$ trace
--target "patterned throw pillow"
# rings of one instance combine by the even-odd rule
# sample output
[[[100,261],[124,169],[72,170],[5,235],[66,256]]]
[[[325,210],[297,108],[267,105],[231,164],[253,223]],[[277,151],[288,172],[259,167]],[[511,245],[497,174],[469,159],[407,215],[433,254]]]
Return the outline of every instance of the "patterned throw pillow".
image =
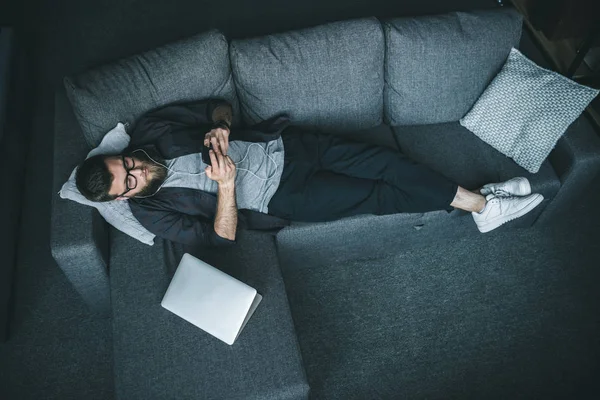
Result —
[[[460,124],[499,151],[511,158],[518,164],[532,173],[536,173],[555,145],[559,138],[595,97],[599,91],[579,84],[557,73],[541,68],[513,47],[504,66],[468,113],[460,120]]]

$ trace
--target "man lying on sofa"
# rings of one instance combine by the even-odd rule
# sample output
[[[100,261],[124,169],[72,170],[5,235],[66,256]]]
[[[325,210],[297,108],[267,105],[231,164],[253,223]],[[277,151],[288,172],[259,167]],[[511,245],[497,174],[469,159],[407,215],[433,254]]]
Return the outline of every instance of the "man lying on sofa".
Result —
[[[133,131],[129,148],[121,155],[99,155],[89,158],[79,166],[76,176],[77,187],[86,198],[93,201],[129,200],[132,213],[146,229],[160,237],[184,244],[227,245],[235,243],[239,214],[248,228],[281,227],[284,220],[307,221],[326,221],[359,214],[417,213],[457,208],[471,212],[480,232],[488,232],[531,211],[544,199],[540,194],[532,194],[526,178],[515,178],[503,183],[485,185],[480,191],[474,192],[465,189],[441,175],[393,150],[290,127],[285,117],[277,117],[247,129],[231,129],[232,109],[228,103],[216,99],[192,103],[172,105],[153,111],[140,118]]]

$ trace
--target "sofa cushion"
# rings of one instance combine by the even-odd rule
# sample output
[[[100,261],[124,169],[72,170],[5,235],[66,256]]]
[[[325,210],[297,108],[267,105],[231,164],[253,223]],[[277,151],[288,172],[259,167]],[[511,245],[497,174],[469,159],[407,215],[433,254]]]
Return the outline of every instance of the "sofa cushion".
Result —
[[[197,100],[211,97],[224,99],[232,103],[235,115],[238,108],[229,64],[227,39],[218,31],[211,31],[103,66],[64,80],[67,93],[87,141],[90,147],[96,147],[100,142],[104,134],[119,122],[133,122],[144,113],[152,109],[171,103]]]
[[[521,31],[522,17],[512,9],[491,10],[493,11],[459,12],[436,16],[391,19],[383,23],[386,41],[384,104],[386,122],[392,125],[408,125],[427,124],[456,121],[466,114],[502,66],[512,47],[518,46]]]
[[[504,181],[517,176],[523,176],[529,179],[534,193],[541,193],[547,200],[553,198],[560,188],[560,182],[549,162],[545,160],[538,173],[532,174],[518,165],[511,159],[505,156],[481,140],[457,122],[440,124],[394,127],[395,132],[401,151],[411,158],[426,165],[450,178],[460,185],[468,189],[476,189],[487,183]]]
[[[245,40],[235,40],[231,42],[230,53],[233,73],[244,119],[248,123],[255,123],[281,113],[287,113],[294,124],[333,129],[362,129],[379,125],[382,120],[384,39],[380,24],[374,17],[333,23],[312,28]]]
[[[459,122],[488,144],[509,157],[532,173],[537,172],[542,163],[548,156],[556,143],[572,122],[580,116],[588,105],[597,95],[599,91],[579,84],[558,73],[540,67],[517,50],[512,49],[508,58],[502,69],[486,89],[470,111]]]
[[[444,240],[455,240],[460,237],[480,234],[470,214],[456,209],[450,213],[443,210],[424,213],[407,213],[387,215],[359,215],[326,222],[294,222],[277,233],[277,246],[280,264],[285,269],[301,260],[306,267],[317,265],[326,259],[334,262],[341,259],[358,259],[384,257],[404,251],[415,251],[423,246],[429,246]],[[510,229],[520,219],[504,226],[500,229]]]
[[[115,230],[111,246],[111,289],[113,312],[115,392],[118,399],[307,399],[309,389],[307,383],[285,289],[278,263],[273,235],[257,232],[245,231],[238,233],[237,246],[225,252],[199,248],[192,251],[160,239],[150,248]],[[263,300],[232,347],[226,344],[163,308],[160,304],[184,250],[253,287],[263,296]]]

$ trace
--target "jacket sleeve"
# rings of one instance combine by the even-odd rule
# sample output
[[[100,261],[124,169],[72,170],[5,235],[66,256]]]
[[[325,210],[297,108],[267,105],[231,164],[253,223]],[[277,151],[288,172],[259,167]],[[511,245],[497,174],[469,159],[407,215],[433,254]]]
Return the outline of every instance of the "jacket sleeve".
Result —
[[[213,247],[230,246],[237,242],[219,236],[215,231],[212,223],[204,221],[197,217],[188,215],[174,211],[158,211],[154,210],[151,215],[141,224],[147,229],[158,237],[186,245],[200,245]]]
[[[212,113],[220,108],[225,109],[229,107],[228,103],[222,100],[212,100],[175,104],[169,105],[149,112],[140,117],[130,134],[131,138],[130,149],[153,145],[166,158],[173,158],[187,154],[201,151],[205,134],[210,131],[213,125]]]
[[[187,188],[163,188],[156,195],[146,199],[133,199],[129,201],[130,208],[135,218],[147,229],[158,237],[186,245],[223,246],[235,245],[235,240],[230,240],[219,236],[214,230],[214,213],[216,209],[216,197],[210,194]]]
[[[129,150],[150,145],[154,146],[163,158],[169,159],[193,153],[201,153],[204,147],[203,143],[205,134],[213,128],[213,115],[222,115],[217,111],[231,108],[226,101],[215,99],[210,99],[196,102],[173,104],[148,112],[139,119],[130,134],[131,138]],[[267,142],[278,139],[283,131],[289,124],[289,119],[284,115],[279,115],[249,127],[232,127],[229,141]]]

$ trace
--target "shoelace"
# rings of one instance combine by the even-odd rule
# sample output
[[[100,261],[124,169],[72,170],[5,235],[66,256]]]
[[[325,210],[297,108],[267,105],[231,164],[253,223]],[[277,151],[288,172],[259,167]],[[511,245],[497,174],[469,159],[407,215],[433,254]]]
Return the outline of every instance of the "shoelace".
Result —
[[[508,200],[512,198],[516,197],[507,192],[502,190],[499,190],[494,192],[494,197],[487,202],[491,202],[495,201],[498,205],[499,212],[502,214],[504,212],[504,208],[507,202],[503,200]]]
[[[496,189],[493,194],[499,197],[513,197],[510,193],[502,189]]]

